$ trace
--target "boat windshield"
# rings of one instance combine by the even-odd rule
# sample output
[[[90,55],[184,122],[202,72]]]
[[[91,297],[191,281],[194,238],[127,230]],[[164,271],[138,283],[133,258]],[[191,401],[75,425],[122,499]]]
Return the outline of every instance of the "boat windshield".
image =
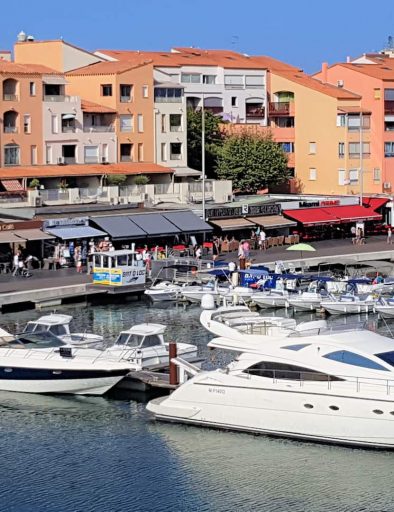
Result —
[[[115,343],[115,345],[126,345],[129,347],[138,347],[140,346],[143,339],[143,337],[137,334],[121,333],[117,339]]]
[[[23,332],[26,333],[31,333],[35,331],[38,326],[38,324],[34,322],[28,322]]]
[[[10,345],[15,346],[27,348],[53,348],[60,347],[66,344],[56,336],[47,331],[36,333],[24,333],[18,336]]]

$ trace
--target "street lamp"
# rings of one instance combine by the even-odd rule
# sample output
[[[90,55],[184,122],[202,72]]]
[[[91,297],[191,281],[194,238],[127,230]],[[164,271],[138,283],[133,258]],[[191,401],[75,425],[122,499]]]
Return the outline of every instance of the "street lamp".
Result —
[[[201,159],[202,181],[202,218],[205,222],[206,219],[205,212],[205,114],[204,97],[204,93],[202,93],[202,122],[201,145]]]
[[[364,204],[363,203],[363,114],[364,113],[360,112],[360,125],[359,138],[360,152],[359,156],[360,162],[360,174],[359,178],[360,182],[360,205]]]

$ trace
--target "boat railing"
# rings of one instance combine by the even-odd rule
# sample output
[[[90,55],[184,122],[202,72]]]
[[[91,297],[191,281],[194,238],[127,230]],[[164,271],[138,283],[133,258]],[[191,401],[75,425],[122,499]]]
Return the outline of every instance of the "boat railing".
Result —
[[[357,393],[377,390],[382,392],[387,395],[391,395],[394,389],[394,379],[387,379],[371,377],[363,377],[344,375],[331,375],[313,371],[291,370],[283,370],[266,368],[262,369],[250,369],[244,370],[242,375],[246,374],[249,379],[253,376],[257,376],[269,378],[273,384],[293,383],[297,383],[300,388],[303,388],[321,383],[326,384],[328,391],[347,383],[354,384],[354,389]]]

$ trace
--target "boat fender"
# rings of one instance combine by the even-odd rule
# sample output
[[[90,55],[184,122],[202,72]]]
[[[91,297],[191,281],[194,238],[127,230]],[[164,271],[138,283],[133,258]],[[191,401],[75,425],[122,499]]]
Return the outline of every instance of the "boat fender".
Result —
[[[201,305],[202,309],[207,310],[211,310],[215,309],[215,299],[213,295],[211,294],[204,294],[201,299]]]

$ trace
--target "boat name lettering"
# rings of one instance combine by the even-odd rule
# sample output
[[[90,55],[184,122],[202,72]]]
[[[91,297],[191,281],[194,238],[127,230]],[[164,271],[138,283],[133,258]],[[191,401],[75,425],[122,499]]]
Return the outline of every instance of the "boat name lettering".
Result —
[[[209,387],[208,390],[211,393],[221,394],[225,394],[225,389],[218,388],[214,387],[215,388]]]
[[[123,276],[126,277],[132,277],[141,276],[145,275],[145,270],[143,269],[141,270],[137,270],[123,271]]]

